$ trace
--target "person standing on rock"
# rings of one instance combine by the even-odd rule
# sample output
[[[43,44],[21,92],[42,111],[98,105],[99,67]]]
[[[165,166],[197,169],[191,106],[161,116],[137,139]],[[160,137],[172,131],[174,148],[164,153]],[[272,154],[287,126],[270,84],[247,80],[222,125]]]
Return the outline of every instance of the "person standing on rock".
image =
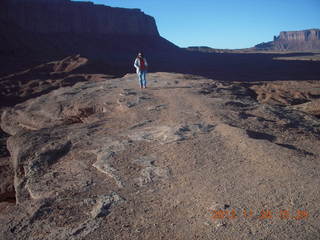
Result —
[[[134,62],[134,67],[136,68],[137,76],[138,74],[138,79],[140,84],[140,88],[146,88],[146,82],[147,84],[146,76],[148,64],[145,57],[144,57],[143,53],[140,52],[136,58]]]

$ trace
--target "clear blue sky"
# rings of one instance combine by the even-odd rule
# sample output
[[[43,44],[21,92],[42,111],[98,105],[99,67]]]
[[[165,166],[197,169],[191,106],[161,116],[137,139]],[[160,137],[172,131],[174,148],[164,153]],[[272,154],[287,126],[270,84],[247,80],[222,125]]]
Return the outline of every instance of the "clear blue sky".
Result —
[[[115,7],[134,8],[138,8],[147,14],[155,18],[161,36],[181,47],[194,46],[207,46],[215,48],[229,48],[233,49],[251,47],[259,43],[273,40],[273,35],[278,35],[280,31],[300,30],[314,28],[320,28],[320,0],[197,0],[164,0],[160,1],[154,0],[93,0],[93,2]]]

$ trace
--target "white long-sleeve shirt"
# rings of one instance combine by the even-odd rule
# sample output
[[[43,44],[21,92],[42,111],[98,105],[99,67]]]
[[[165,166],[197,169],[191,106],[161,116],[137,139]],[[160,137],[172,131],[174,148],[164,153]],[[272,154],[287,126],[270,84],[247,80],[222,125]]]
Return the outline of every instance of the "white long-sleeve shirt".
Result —
[[[139,73],[140,71],[140,60],[138,57],[135,59],[134,66],[136,68],[136,72]],[[148,62],[147,64],[146,58],[143,58],[145,67],[148,67]]]

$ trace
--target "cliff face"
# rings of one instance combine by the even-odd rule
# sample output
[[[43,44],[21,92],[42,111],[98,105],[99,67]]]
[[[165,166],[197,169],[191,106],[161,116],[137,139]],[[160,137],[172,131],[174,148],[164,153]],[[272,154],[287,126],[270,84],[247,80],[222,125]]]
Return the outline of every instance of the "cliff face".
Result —
[[[145,14],[138,9],[133,9],[113,8],[102,5],[95,5],[89,2],[72,2],[68,0],[30,0],[26,1],[22,0],[6,0],[1,4],[0,13],[0,18],[5,21],[14,23],[22,29],[30,32],[47,34],[56,33],[96,34],[103,35],[138,35],[159,36],[156,24],[154,18]]]
[[[154,18],[145,14],[139,9],[114,8],[102,5],[98,5],[88,2],[75,2],[68,0],[0,0],[0,66],[0,76],[5,75],[47,62],[54,61],[73,55],[80,55],[100,64],[109,65],[123,73],[132,71],[132,62],[138,51],[143,51],[147,56],[152,55],[152,62],[164,62],[163,58],[167,53],[179,51],[178,47],[161,37],[158,31]]]
[[[311,30],[297,31],[286,31],[280,32],[280,33],[279,37],[274,40],[283,41],[309,41],[320,40],[320,30],[318,29],[309,29]]]
[[[286,31],[280,32],[279,36],[275,36],[273,41],[256,45],[255,48],[260,50],[264,50],[297,51],[307,51],[320,50],[320,29],[309,29],[311,30],[295,31]]]

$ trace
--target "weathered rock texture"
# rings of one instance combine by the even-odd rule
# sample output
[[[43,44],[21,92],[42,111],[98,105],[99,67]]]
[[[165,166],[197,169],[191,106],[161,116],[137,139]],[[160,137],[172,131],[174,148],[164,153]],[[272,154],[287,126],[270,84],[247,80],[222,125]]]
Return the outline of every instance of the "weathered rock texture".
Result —
[[[320,30],[318,29],[309,29],[311,30],[295,31],[286,31],[280,32],[280,35],[274,37],[274,41],[265,43],[262,43],[255,46],[256,49],[269,50],[276,50],[301,51],[305,51],[320,50]]]
[[[0,127],[9,134],[8,144],[14,176],[14,188],[16,192],[16,206],[10,205],[2,208],[0,216],[0,238],[8,240],[23,239],[33,240],[102,239],[264,239],[319,239],[319,212],[320,190],[319,146],[320,124],[318,102],[320,92],[318,81],[294,82],[227,83],[192,75],[164,73],[148,74],[148,88],[141,90],[138,86],[135,74],[128,74],[122,78],[108,79],[102,74],[96,82],[82,82],[72,86],[63,87],[3,110]],[[214,211],[223,211],[219,219]],[[268,219],[262,211],[270,211]],[[53,67],[59,71],[67,68]],[[243,212],[245,208],[248,213],[247,217]]]

